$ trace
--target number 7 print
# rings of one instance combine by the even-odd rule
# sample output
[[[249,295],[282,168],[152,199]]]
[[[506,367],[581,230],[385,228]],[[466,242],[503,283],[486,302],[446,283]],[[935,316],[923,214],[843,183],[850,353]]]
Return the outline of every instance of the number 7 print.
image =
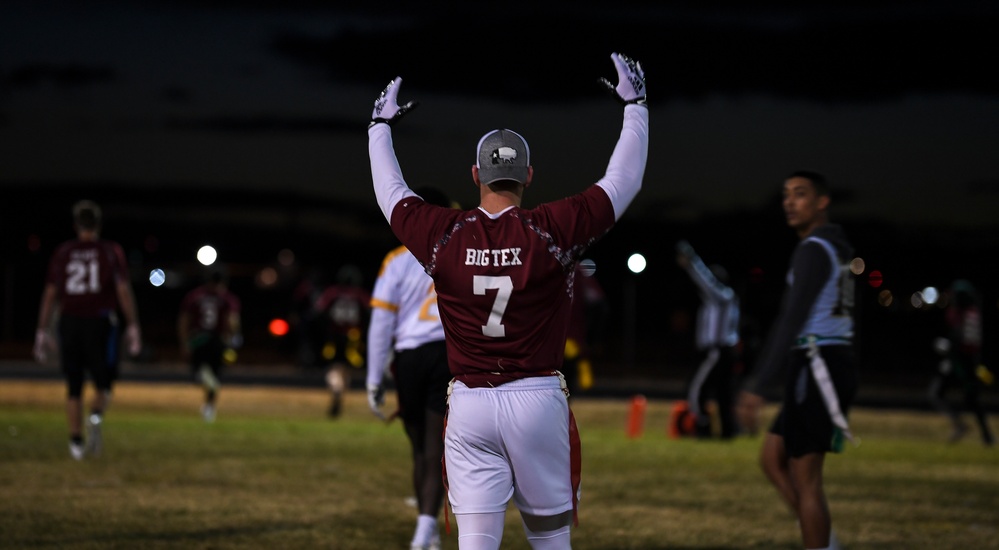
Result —
[[[483,276],[475,275],[473,279],[473,292],[477,295],[485,295],[487,290],[497,290],[496,296],[486,324],[481,327],[483,335],[491,337],[505,337],[505,328],[501,321],[513,290],[512,279],[508,276]]]

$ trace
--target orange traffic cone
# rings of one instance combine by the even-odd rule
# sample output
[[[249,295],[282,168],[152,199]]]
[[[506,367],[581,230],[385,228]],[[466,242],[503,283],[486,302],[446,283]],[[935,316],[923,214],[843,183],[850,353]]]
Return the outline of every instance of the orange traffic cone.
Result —
[[[636,395],[632,398],[627,428],[627,437],[634,439],[641,436],[644,428],[644,420],[647,404],[646,398],[642,395]]]

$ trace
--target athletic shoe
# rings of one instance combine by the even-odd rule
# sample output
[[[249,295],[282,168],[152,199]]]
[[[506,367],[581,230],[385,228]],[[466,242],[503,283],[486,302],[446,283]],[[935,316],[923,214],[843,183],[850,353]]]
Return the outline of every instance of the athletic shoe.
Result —
[[[85,450],[84,445],[75,443],[71,441],[69,443],[69,450],[72,458],[78,461],[83,460],[85,454]]]
[[[439,534],[434,534],[430,541],[426,544],[411,543],[410,550],[441,550],[441,540]]]
[[[214,422],[216,415],[216,410],[214,405],[205,403],[202,407],[201,412],[204,421],[209,423]]]
[[[87,436],[85,448],[86,453],[92,456],[100,456],[102,449],[102,433],[101,429],[102,423],[102,416],[98,414],[90,414],[87,419],[86,426]]]

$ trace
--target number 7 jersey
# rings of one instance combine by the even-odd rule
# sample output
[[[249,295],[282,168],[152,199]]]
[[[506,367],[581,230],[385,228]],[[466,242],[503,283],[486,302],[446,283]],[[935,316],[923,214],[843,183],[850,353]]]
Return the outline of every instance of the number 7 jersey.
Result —
[[[435,281],[451,373],[470,387],[495,386],[521,378],[550,375],[561,367],[574,287],[574,266],[586,249],[612,227],[616,218],[611,200],[601,187],[594,185],[582,193],[532,209],[511,207],[493,216],[479,208],[463,212],[428,204],[414,195],[397,202],[390,218],[393,230]]]

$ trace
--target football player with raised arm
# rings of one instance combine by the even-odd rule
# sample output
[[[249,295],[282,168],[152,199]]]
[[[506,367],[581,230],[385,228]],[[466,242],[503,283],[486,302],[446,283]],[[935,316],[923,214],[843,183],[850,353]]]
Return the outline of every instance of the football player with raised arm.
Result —
[[[376,100],[368,131],[370,164],[377,203],[395,233],[434,280],[451,374],[444,441],[445,477],[449,502],[457,522],[460,550],[497,550],[501,544],[507,507],[511,499],[520,511],[525,535],[534,550],[568,549],[577,505],[580,468],[579,438],[568,402],[564,380],[560,373],[574,287],[575,266],[587,248],[611,229],[640,190],[648,156],[649,123],[644,74],[639,63],[617,52],[610,56],[617,71],[618,84],[599,79],[623,106],[623,125],[603,176],[576,195],[529,209],[521,208],[524,192],[532,184],[534,173],[526,138],[509,129],[495,129],[482,135],[470,175],[479,192],[479,207],[464,211],[428,204],[408,187],[393,147],[392,126],[417,105],[412,101],[400,106],[397,101],[402,79],[394,78]]]

